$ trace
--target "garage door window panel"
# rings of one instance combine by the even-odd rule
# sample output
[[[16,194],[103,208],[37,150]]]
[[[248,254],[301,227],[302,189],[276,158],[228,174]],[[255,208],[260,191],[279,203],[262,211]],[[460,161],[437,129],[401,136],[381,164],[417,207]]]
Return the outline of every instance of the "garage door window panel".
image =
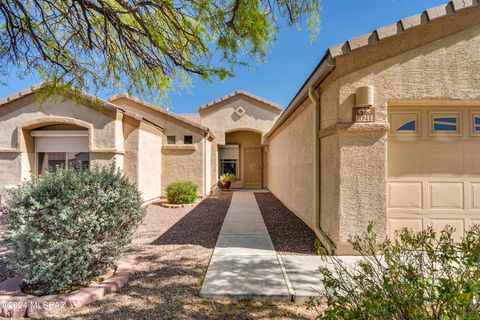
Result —
[[[461,136],[461,118],[460,113],[454,112],[456,113],[431,113],[431,135],[435,136],[442,135],[448,135]]]
[[[403,112],[395,112],[390,114],[390,120],[389,118],[391,129],[389,133],[393,135],[404,136],[419,136],[420,132],[419,113],[417,112],[410,112],[407,111]]]
[[[472,113],[470,114],[471,124],[471,136],[480,136],[480,113],[479,113],[475,112],[477,113]]]

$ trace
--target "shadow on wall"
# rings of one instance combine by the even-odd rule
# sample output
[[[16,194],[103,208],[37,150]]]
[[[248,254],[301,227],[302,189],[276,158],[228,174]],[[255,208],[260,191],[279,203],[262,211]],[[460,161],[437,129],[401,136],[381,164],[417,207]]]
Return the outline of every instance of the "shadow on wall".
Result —
[[[230,205],[230,198],[226,201],[220,201],[214,198],[206,198],[186,215],[158,238],[151,243],[153,245],[169,245],[173,244],[194,245],[198,245],[207,248],[214,248],[227,211]]]

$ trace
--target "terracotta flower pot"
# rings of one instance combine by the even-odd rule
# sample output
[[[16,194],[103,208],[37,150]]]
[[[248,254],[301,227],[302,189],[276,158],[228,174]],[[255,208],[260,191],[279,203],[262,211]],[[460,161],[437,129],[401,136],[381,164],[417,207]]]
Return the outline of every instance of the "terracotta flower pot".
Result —
[[[224,181],[220,180],[220,184],[223,190],[227,190],[227,191],[229,190],[231,186],[231,182],[229,181]]]

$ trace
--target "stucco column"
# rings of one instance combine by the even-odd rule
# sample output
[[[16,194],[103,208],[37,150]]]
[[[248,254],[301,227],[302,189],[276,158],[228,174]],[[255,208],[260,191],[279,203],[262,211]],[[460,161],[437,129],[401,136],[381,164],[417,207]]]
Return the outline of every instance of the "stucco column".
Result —
[[[339,185],[338,234],[334,236],[337,248],[337,253],[350,253],[351,250],[347,240],[352,236],[366,231],[369,222],[375,222],[374,230],[379,237],[385,237],[387,225],[387,126],[380,124],[356,124],[339,129],[338,136]]]

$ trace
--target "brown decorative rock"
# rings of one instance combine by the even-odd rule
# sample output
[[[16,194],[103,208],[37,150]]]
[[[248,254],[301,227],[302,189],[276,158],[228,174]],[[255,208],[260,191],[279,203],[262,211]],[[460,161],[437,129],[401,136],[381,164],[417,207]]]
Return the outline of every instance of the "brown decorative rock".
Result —
[[[134,265],[132,261],[127,259],[123,259],[118,262],[116,271],[114,275],[100,284],[94,286],[83,288],[68,294],[50,295],[39,297],[22,293],[20,289],[22,278],[18,277],[8,279],[0,283],[0,317],[9,318],[17,318],[21,317],[40,318],[55,314],[65,308],[80,307],[102,298],[107,294],[115,292],[127,283],[129,275],[134,269]]]
[[[200,198],[193,203],[187,204],[173,204],[169,203],[165,200],[160,202],[159,205],[166,208],[178,208],[189,207],[193,207],[199,204],[203,199],[204,198]]]

